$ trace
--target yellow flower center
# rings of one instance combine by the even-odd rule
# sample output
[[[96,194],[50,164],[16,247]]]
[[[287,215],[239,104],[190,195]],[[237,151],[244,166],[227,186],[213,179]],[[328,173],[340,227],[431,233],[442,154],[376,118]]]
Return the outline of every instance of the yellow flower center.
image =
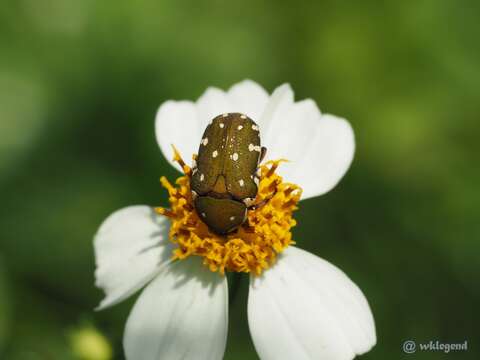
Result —
[[[302,191],[297,185],[283,182],[281,177],[275,172],[278,166],[283,160],[269,161],[260,166],[260,179],[255,204],[252,208],[247,210],[246,221],[235,231],[223,236],[213,233],[197,214],[194,208],[190,183],[192,169],[184,163],[176,149],[174,160],[179,163],[183,170],[184,175],[178,178],[174,187],[165,177],[160,178],[161,183],[168,191],[169,195],[170,209],[156,208],[157,213],[167,216],[171,222],[169,236],[171,241],[178,246],[173,251],[173,258],[181,260],[193,255],[202,256],[203,262],[211,271],[223,273],[227,271],[251,273],[259,275],[263,270],[267,269],[275,262],[277,254],[281,253],[286,247],[293,243],[291,229],[297,224],[292,215],[296,208]]]

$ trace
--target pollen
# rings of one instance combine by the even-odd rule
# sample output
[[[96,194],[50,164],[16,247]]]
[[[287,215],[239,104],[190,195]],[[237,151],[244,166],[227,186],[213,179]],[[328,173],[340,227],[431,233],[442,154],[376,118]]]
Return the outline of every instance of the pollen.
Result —
[[[191,256],[198,256],[203,257],[203,264],[213,272],[217,272],[223,275],[226,271],[250,273],[259,275],[275,263],[277,257],[285,248],[294,243],[291,230],[296,224],[293,215],[301,196],[302,189],[297,185],[285,182],[275,171],[284,160],[268,161],[260,166],[260,178],[257,195],[251,208],[247,210],[246,221],[233,232],[223,236],[211,232],[208,227],[199,217],[194,208],[190,183],[192,170],[182,159],[175,148],[174,161],[178,162],[183,169],[184,175],[179,177],[173,186],[164,176],[160,180],[161,184],[168,191],[170,208],[156,208],[156,212],[169,218],[171,224],[169,232],[169,239],[175,246],[173,252],[173,260],[184,260]]]

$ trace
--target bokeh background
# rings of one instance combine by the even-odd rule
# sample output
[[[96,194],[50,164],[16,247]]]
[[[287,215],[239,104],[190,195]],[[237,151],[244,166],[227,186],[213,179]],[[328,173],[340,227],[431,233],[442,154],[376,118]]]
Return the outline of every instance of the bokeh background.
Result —
[[[335,190],[323,197],[305,201],[298,213],[297,244],[339,266],[364,290],[376,318],[378,345],[363,359],[397,359],[480,358],[479,310],[480,234],[480,174],[478,141],[480,105],[480,1],[431,0],[401,1],[314,1],[299,3],[284,1],[183,1],[3,0],[0,13],[0,360],[71,359],[102,360],[123,358],[121,343],[124,324],[135,298],[100,313],[92,311],[103,295],[93,284],[94,263],[92,237],[105,217],[116,209],[133,204],[167,205],[166,197],[158,182],[159,175],[176,176],[159,151],[153,132],[154,115],[159,105],[167,99],[196,99],[210,84],[225,89],[244,78],[252,78],[270,91],[283,82],[291,82],[298,99],[313,97],[323,111],[347,117],[356,131],[357,151],[351,170]],[[230,305],[230,329],[225,360],[257,359],[249,336],[245,310],[247,282],[244,276],[237,296]],[[404,355],[400,346],[408,338],[417,341],[468,342],[468,351],[445,355],[433,352]]]

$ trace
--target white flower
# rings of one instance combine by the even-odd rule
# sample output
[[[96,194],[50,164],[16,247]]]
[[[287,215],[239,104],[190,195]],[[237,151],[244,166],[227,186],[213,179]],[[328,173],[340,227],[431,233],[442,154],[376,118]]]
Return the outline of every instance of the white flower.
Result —
[[[169,221],[147,206],[132,206],[117,211],[105,220],[95,237],[96,273],[96,285],[104,290],[107,295],[98,308],[102,309],[121,301],[148,284],[138,299],[128,319],[124,336],[124,347],[127,358],[138,360],[175,359],[214,360],[223,358],[226,343],[228,323],[228,297],[227,278],[206,268],[199,257],[192,256],[184,260],[171,260],[173,244],[168,240]],[[262,360],[321,359],[351,359],[370,350],[376,343],[375,325],[369,305],[359,288],[340,270],[326,261],[294,246],[289,246],[279,255],[275,264],[260,275],[251,275],[248,304],[248,318],[251,334],[258,354]],[[171,159],[171,144],[175,144],[182,154],[190,156],[197,151],[203,131],[212,118],[222,113],[241,112],[255,120],[260,127],[263,145],[267,147],[267,159],[285,158],[290,161],[279,168],[280,174],[290,182],[297,184],[303,188],[302,199],[318,196],[331,190],[347,171],[354,154],[354,135],[348,122],[332,115],[322,115],[313,100],[294,102],[293,93],[289,85],[279,86],[270,97],[263,88],[252,81],[247,80],[232,86],[227,92],[211,87],[196,101],[168,101],[161,105],[156,117],[156,136],[161,149],[167,159]]]

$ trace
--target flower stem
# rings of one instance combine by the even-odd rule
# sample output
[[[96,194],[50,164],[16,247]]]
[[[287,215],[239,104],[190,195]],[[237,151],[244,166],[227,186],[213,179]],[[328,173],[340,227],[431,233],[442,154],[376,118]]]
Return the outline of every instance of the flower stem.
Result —
[[[240,273],[233,272],[229,273],[230,277],[229,282],[230,283],[229,290],[229,306],[232,306],[236,298],[238,291],[241,286],[242,278],[242,274]]]

